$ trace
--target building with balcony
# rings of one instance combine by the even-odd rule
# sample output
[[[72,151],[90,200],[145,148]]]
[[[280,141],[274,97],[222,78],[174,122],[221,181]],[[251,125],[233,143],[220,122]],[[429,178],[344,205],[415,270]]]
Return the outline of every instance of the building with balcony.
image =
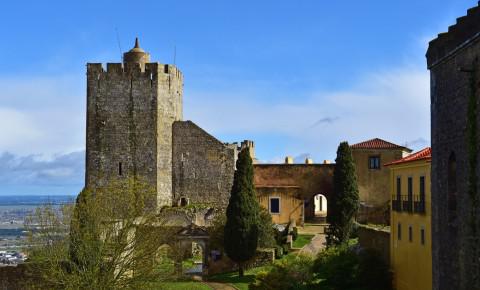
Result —
[[[388,224],[389,220],[390,186],[389,169],[382,165],[400,159],[408,155],[412,150],[404,146],[399,145],[377,138],[376,138],[351,145],[352,155],[355,163],[358,187],[359,191],[360,206],[356,219],[361,223]]]
[[[429,147],[397,160],[384,165],[390,169],[391,195],[391,213],[390,256],[391,266],[394,273],[394,288],[398,290],[427,290],[432,289],[431,213],[431,192],[430,188],[431,156],[431,148]]]

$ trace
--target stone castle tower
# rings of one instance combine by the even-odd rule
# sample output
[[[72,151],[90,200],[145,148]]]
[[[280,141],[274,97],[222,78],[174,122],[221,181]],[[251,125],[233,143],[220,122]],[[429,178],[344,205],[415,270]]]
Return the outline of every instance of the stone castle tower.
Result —
[[[105,71],[101,63],[87,63],[87,126],[86,159],[86,187],[92,189],[107,185],[108,181],[118,178],[140,178],[157,190],[157,208],[172,204],[172,126],[174,122],[182,120],[183,75],[175,66],[150,61],[150,55],[141,48],[136,38],[135,47],[124,54],[123,63],[108,63]]]

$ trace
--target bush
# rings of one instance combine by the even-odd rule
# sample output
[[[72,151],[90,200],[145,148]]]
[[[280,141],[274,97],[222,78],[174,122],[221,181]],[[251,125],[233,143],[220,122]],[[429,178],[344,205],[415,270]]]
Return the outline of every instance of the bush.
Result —
[[[293,227],[292,234],[291,232],[293,240],[296,240],[298,236],[298,231],[297,227]]]
[[[343,246],[331,247],[320,253],[319,254],[314,262],[313,271],[319,275],[319,277],[323,279],[322,285],[328,286],[334,289],[344,290],[355,286],[357,269],[358,267],[358,257],[347,245],[341,245]]]
[[[278,259],[282,258],[283,256],[283,247],[282,247],[278,245],[276,245],[275,248],[275,258]]]
[[[353,239],[358,238],[359,224],[356,222],[355,221],[352,225],[352,226],[350,234],[350,239]]]
[[[391,289],[392,281],[392,274],[387,263],[383,260],[380,254],[376,251],[372,249],[363,249],[359,254],[358,281],[359,286],[365,287],[365,288],[373,290],[386,290]]]
[[[288,259],[284,259],[275,263],[269,272],[261,272],[257,274],[254,281],[249,286],[249,290],[261,290],[265,289],[286,290],[294,289],[298,290],[317,289],[314,284],[314,275],[312,271],[312,260],[309,256],[299,255]]]
[[[321,285],[329,289],[341,290],[356,289],[383,290],[387,290],[391,289],[392,276],[388,266],[377,251],[369,249],[362,249],[358,254],[348,245],[331,247],[320,253],[315,260],[313,266],[313,272],[316,273],[318,278],[322,279]]]
[[[263,248],[270,248],[275,247],[276,243],[276,239],[275,234],[276,231],[273,226],[272,218],[268,210],[262,207],[260,209],[259,219],[258,238],[258,247]]]

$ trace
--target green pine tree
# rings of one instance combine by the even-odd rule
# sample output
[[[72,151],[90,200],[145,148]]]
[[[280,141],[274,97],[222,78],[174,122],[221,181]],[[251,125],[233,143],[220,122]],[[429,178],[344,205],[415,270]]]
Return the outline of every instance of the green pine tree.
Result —
[[[236,166],[237,168],[234,175],[234,180],[226,213],[227,219],[224,231],[224,245],[227,256],[239,264],[239,276],[243,277],[244,263],[253,257],[256,252],[258,241],[258,233],[259,205],[257,200],[253,182],[254,174],[252,161],[248,148],[242,150],[239,154]]]
[[[336,164],[334,170],[334,187],[333,194],[329,201],[329,204],[327,220],[330,224],[329,228],[329,232],[327,236],[327,241],[328,245],[342,244],[348,241],[354,220],[354,216],[358,209],[359,205],[358,187],[356,178],[355,167],[350,147],[347,142],[341,142],[337,150]]]

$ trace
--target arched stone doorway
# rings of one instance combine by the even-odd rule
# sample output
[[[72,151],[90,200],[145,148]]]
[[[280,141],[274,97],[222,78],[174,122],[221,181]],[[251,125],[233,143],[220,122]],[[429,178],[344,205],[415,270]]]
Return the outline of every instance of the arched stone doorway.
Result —
[[[320,194],[318,194],[313,197],[314,205],[314,217],[317,218],[326,218],[327,214],[328,207],[327,203],[327,199],[324,195]]]
[[[182,230],[177,233],[177,239],[178,245],[182,252],[184,253],[183,258],[187,257],[192,259],[193,265],[189,269],[185,269],[187,274],[200,275],[204,275],[208,274],[208,262],[209,240],[209,235],[207,231],[202,227],[192,224],[182,229]]]

